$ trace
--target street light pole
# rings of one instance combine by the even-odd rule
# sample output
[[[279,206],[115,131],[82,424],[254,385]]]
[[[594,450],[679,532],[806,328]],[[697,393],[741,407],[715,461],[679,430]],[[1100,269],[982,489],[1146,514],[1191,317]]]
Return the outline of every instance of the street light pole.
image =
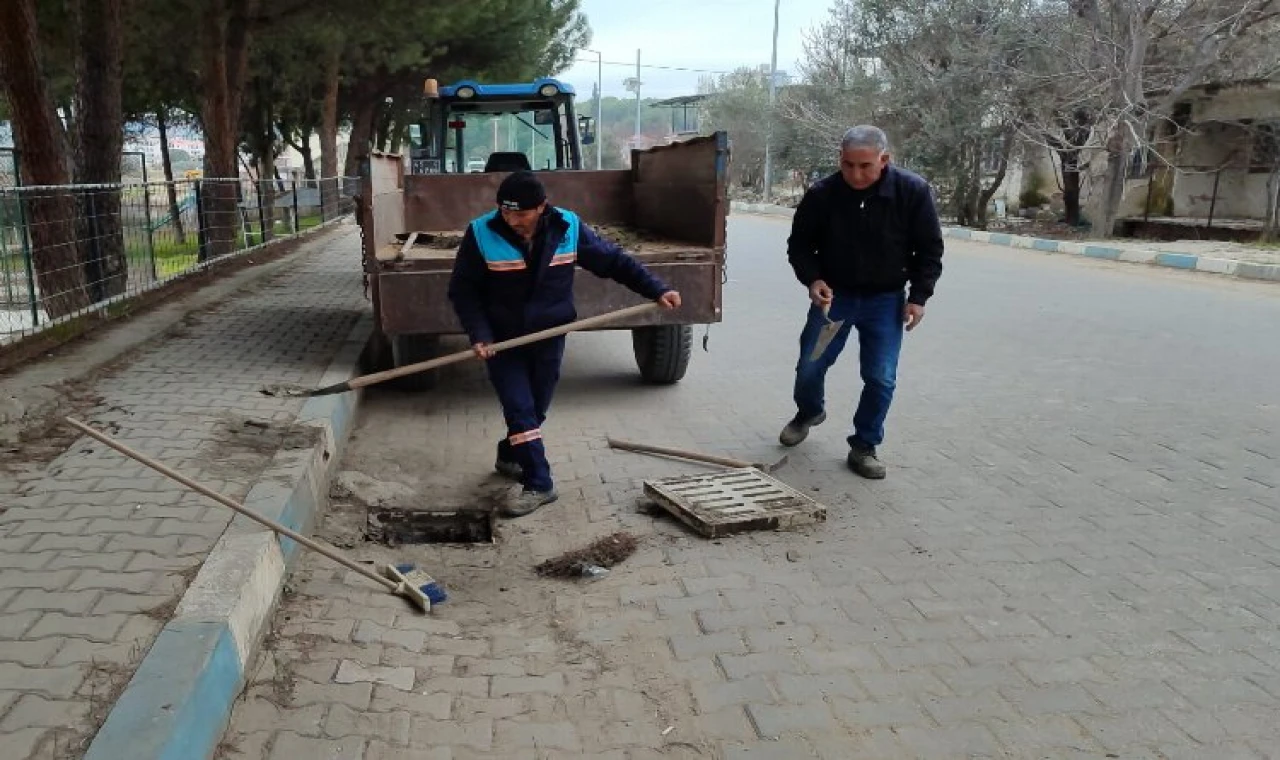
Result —
[[[596,171],[602,170],[602,131],[603,127],[602,114],[602,98],[603,94],[602,83],[602,52],[597,50],[585,50],[585,52],[594,52],[597,56],[597,62],[596,109],[595,125],[596,133],[595,149],[596,157]]]
[[[772,164],[771,145],[774,128],[775,114],[777,67],[777,47],[779,23],[779,12],[780,0],[775,0],[771,64],[770,67],[769,94],[764,164],[764,181],[763,198],[766,203],[771,199],[772,174]]]
[[[635,90],[636,96],[636,112],[635,137],[639,138],[641,131],[641,50],[637,48],[636,63],[636,86]]]

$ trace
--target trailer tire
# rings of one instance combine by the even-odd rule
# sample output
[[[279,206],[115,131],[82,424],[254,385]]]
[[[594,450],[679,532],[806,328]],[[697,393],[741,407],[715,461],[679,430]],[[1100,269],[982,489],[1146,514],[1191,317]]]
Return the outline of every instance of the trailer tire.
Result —
[[[693,334],[692,325],[661,325],[633,329],[633,348],[637,364],[644,382],[653,384],[666,385],[678,383],[686,373],[691,355]]]
[[[394,367],[400,367],[434,358],[439,355],[440,337],[436,335],[424,334],[402,334],[391,337],[392,361]],[[387,384],[399,390],[414,392],[421,392],[434,389],[438,383],[439,370],[431,370],[389,380]]]

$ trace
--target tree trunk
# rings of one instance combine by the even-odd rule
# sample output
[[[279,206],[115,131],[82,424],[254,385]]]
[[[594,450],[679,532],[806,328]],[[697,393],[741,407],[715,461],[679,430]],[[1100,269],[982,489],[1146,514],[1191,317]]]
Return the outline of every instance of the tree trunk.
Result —
[[[1264,225],[1261,235],[1261,242],[1274,242],[1280,234],[1280,162],[1273,166],[1266,185],[1266,210],[1264,220]]]
[[[25,183],[31,185],[55,186],[69,184],[69,174],[64,151],[66,143],[40,64],[38,28],[33,0],[13,0],[0,4],[0,84],[12,113],[13,136],[18,150],[17,161]],[[57,189],[26,194],[25,219],[42,306],[50,318],[57,318],[89,305],[90,300],[75,238],[75,199],[68,191]]]
[[[1129,135],[1127,123],[1123,119],[1113,127],[1107,142],[1107,165],[1103,194],[1099,208],[1099,222],[1092,231],[1101,238],[1113,238],[1125,187],[1129,153]]]
[[[174,178],[167,132],[167,122],[165,109],[160,109],[157,113],[157,122],[159,134],[162,162],[169,204],[169,214],[176,232],[176,240],[179,245],[185,245],[185,232],[177,197],[177,190]]]
[[[1081,200],[1081,164],[1082,150],[1088,143],[1092,134],[1094,118],[1087,109],[1078,108],[1061,116],[1062,139],[1050,137],[1051,144],[1058,156],[1063,176],[1062,185],[1065,222],[1074,227],[1080,227],[1083,223]]]
[[[259,216],[262,228],[261,242],[265,243],[274,239],[275,202],[276,190],[274,176],[274,163],[272,151],[259,155],[258,186],[257,198],[258,204]]]
[[[380,98],[375,86],[367,85],[356,89],[353,98],[353,119],[343,176],[357,176],[362,162],[369,155],[370,145],[374,138]]]
[[[268,101],[263,121],[267,132],[260,136],[257,154],[257,190],[256,195],[261,232],[260,242],[265,243],[274,239],[275,204],[276,190],[274,162],[275,163],[275,148],[274,137],[271,131],[271,109]]]
[[[393,126],[393,117],[389,110],[385,106],[378,109],[376,135],[374,142],[376,150],[380,152],[386,152],[390,133]]]
[[[249,111],[246,116],[255,163],[256,183],[254,197],[260,233],[259,242],[266,243],[274,238],[274,203],[275,199],[274,164],[276,149],[273,112],[269,89],[264,78],[255,75],[252,85],[257,95],[250,103]]]
[[[408,114],[404,114],[397,119],[393,130],[390,137],[389,152],[393,154],[399,154],[403,146],[404,138],[407,131],[407,127],[403,122]]]
[[[990,184],[986,188],[982,189],[978,201],[978,206],[980,210],[980,229],[986,230],[988,226],[987,208],[989,203],[1003,183],[1007,173],[1009,159],[1012,153],[1014,130],[1008,129],[1002,133],[1002,145],[999,160],[998,169]]]
[[[376,114],[376,104],[370,103],[362,103],[357,107],[349,137],[348,148],[345,165],[343,172],[344,176],[356,176],[359,171],[360,164],[369,154],[369,145],[373,136],[374,121]]]
[[[1115,227],[1124,193],[1133,135],[1142,133],[1137,129],[1139,125],[1127,109],[1112,126],[1106,142],[1107,156],[1107,172],[1099,218],[1100,225],[1093,231],[1105,239],[1115,236]],[[1128,47],[1118,48],[1125,54],[1118,62],[1122,68],[1113,82],[1112,103],[1116,105],[1131,104],[1144,105],[1143,68],[1150,39],[1143,11],[1134,4],[1120,9],[1119,19],[1127,33],[1123,38]]]
[[[78,47],[75,96],[77,117],[74,181],[79,184],[119,185],[123,140],[122,78],[123,54],[122,0],[78,0],[75,7]],[[95,300],[103,300],[124,293],[129,280],[129,266],[124,243],[120,189],[87,190],[80,198],[79,232],[89,284]]]
[[[976,173],[974,152],[969,144],[960,144],[956,150],[955,161],[948,173],[952,176],[954,187],[950,204],[956,216],[957,224],[963,227],[971,227],[977,223],[975,204],[977,193],[977,188],[973,179]]]
[[[1082,222],[1080,196],[1081,189],[1080,166],[1080,150],[1059,150],[1058,153],[1063,176],[1063,198],[1065,218],[1067,224],[1074,227],[1080,226]]]
[[[257,0],[206,0],[202,28],[202,60],[201,83],[203,88],[202,121],[204,127],[206,179],[203,185],[204,227],[207,244],[202,254],[204,259],[225,255],[235,250],[238,221],[237,194],[237,143],[240,105],[250,37],[248,14],[256,10]]]
[[[321,174],[320,201],[326,217],[330,209],[336,210],[338,206],[338,176],[339,164],[337,149],[338,117],[338,102],[343,45],[339,41],[329,50],[325,65],[325,84],[320,127],[321,159]],[[349,146],[348,154],[352,153]]]
[[[302,158],[304,169],[304,177],[308,180],[316,180],[314,157],[311,145],[311,140],[313,131],[311,126],[306,126],[301,129],[300,136],[299,152]]]

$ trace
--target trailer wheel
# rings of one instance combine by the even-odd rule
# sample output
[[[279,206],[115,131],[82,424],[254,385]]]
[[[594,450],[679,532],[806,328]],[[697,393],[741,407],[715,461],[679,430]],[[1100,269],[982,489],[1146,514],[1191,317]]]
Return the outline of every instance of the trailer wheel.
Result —
[[[400,367],[434,358],[439,355],[440,338],[436,335],[422,334],[403,334],[391,337],[392,358],[394,367]],[[418,392],[434,389],[438,382],[438,369],[413,374],[387,381],[387,384],[400,390]]]
[[[663,325],[633,329],[633,349],[642,378],[648,383],[665,385],[677,383],[685,375],[691,355],[693,332],[692,325]]]

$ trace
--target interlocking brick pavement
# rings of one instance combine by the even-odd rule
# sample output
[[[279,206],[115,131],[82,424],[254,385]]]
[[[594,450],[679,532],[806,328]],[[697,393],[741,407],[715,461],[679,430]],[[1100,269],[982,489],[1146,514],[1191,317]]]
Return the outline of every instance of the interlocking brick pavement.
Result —
[[[701,471],[699,466],[607,450],[606,434],[762,460],[778,456],[776,434],[791,412],[789,388],[805,304],[782,259],[785,223],[736,217],[731,225],[726,317],[678,387],[639,386],[625,334],[572,336],[560,391],[545,430],[563,499],[528,518],[505,523],[495,548],[355,547],[362,558],[417,560],[448,587],[453,598],[424,619],[367,582],[312,556],[302,562],[255,681],[235,711],[222,758],[270,758],[314,750],[369,760],[384,758],[649,758],[1274,757],[1280,736],[1274,717],[1280,706],[1280,403],[1274,329],[1280,322],[1280,291],[1272,286],[951,243],[944,280],[921,328],[909,336],[883,456],[891,470],[885,482],[860,481],[843,468],[845,426],[858,386],[852,352],[831,372],[830,415],[777,476],[830,506],[829,522],[794,532],[748,534],[709,542],[636,508],[643,478]],[[371,390],[343,467],[418,487],[424,503],[455,503],[497,485],[489,472],[501,414],[476,366],[450,369],[438,390],[422,396]],[[538,579],[533,564],[621,526],[644,537],[638,553],[595,583]],[[416,670],[413,692],[330,682],[340,659]]]
[[[79,757],[116,694],[129,679],[197,568],[228,524],[231,512],[84,437],[50,462],[25,460],[21,447],[0,465],[0,532],[0,744],[6,759]],[[245,496],[275,452],[271,447],[239,445],[231,434],[245,417],[288,425],[303,405],[300,399],[270,399],[257,392],[264,383],[316,383],[366,306],[358,266],[358,232],[346,225],[304,244],[310,249],[291,270],[258,282],[218,306],[187,317],[172,330],[85,384],[97,403],[79,416],[137,449],[236,499]]]

